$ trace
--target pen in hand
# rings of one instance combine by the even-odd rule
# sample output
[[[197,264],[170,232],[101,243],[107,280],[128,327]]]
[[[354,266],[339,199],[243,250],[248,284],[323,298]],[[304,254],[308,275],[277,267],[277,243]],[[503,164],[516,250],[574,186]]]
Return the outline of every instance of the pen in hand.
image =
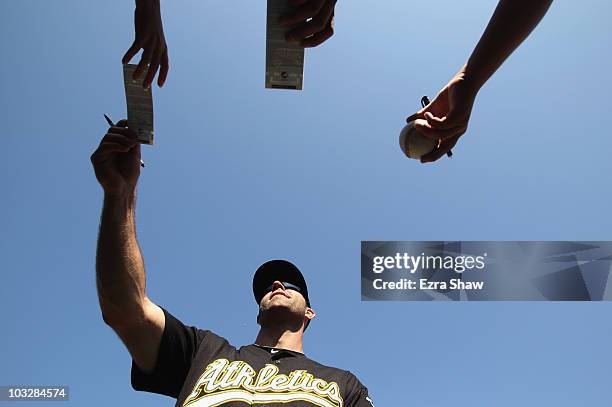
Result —
[[[109,125],[109,126],[114,127],[115,125],[111,119],[105,114],[104,113],[104,117]],[[144,161],[141,159],[140,161],[141,167],[145,167]]]

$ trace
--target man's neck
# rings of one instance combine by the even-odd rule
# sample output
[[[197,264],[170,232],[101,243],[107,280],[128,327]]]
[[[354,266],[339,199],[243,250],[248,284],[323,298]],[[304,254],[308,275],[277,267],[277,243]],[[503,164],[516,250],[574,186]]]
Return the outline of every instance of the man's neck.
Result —
[[[303,353],[303,348],[302,343],[303,333],[302,331],[294,332],[289,330],[277,331],[261,328],[256,338],[255,345],[270,347],[280,349],[284,349]]]

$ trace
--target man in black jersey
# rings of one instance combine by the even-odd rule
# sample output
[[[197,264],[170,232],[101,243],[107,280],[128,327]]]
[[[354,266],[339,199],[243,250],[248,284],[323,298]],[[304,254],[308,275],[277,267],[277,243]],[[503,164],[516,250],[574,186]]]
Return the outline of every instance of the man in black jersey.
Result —
[[[307,358],[302,351],[303,333],[315,314],[310,304],[306,282],[297,267],[285,260],[272,260],[260,266],[253,279],[253,292],[260,309],[257,320],[261,327],[254,344],[236,349],[224,339],[209,331],[186,326],[164,309],[153,303],[145,294],[145,269],[135,233],[135,191],[140,171],[140,146],[133,131],[127,128],[124,120],[109,129],[91,158],[97,179],[105,190],[96,258],[97,287],[103,319],[119,335],[132,356],[132,386],[136,389],[167,395],[177,399],[176,406],[208,407],[258,405],[262,407],[372,407],[367,390],[352,373],[320,364]]]

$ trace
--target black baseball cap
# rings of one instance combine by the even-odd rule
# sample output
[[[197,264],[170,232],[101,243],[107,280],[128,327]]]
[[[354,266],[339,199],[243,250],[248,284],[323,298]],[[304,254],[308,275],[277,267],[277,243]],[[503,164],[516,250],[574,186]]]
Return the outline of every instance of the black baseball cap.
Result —
[[[308,295],[307,284],[300,270],[292,263],[286,260],[272,260],[262,264],[257,270],[253,278],[253,291],[256,302],[259,304],[266,293],[266,289],[270,287],[275,281],[289,283],[297,287],[305,299],[308,307],[310,307],[310,303]]]

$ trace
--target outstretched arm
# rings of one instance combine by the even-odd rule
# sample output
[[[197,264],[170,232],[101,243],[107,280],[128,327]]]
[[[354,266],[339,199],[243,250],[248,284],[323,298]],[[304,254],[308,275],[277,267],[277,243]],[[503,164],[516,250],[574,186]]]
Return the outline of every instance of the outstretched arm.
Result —
[[[465,71],[466,78],[475,89],[480,89],[510,55],[528,36],[542,19],[552,4],[552,0],[501,0],[498,5],[484,33],[466,64]]]
[[[97,178],[104,190],[104,204],[101,217],[96,260],[96,279],[100,304],[104,321],[113,328],[123,341],[130,352],[136,364],[144,371],[152,371],[155,366],[158,351],[165,323],[165,318],[162,310],[147,298],[145,291],[145,274],[144,265],[135,232],[135,190],[140,171],[140,148],[134,132],[124,127],[126,122],[122,122],[110,128],[91,158]]]
[[[477,93],[516,48],[522,43],[542,19],[552,3],[552,0],[500,0],[494,13],[486,29],[468,61],[451,80],[426,107],[409,117],[407,122],[418,118],[426,119],[428,123],[416,125],[417,129],[430,138],[441,141],[439,148],[421,158],[422,162],[436,161],[454,147],[460,136],[465,133]]]

